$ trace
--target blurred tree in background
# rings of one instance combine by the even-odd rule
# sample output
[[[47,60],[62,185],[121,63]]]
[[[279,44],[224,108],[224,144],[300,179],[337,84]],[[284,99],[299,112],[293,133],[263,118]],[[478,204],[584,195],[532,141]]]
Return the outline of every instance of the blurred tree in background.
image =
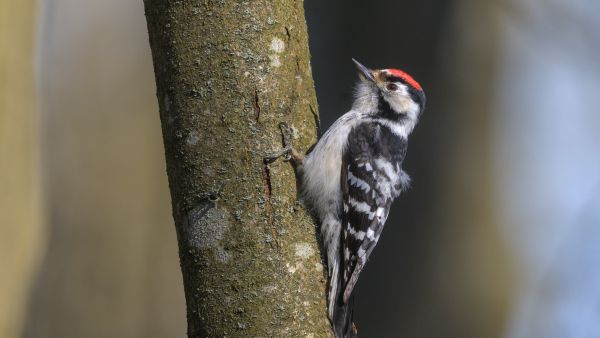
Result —
[[[170,209],[151,59],[141,1],[56,0],[44,2],[40,46],[40,74],[42,121],[43,128],[42,145],[45,186],[44,198],[48,216],[49,244],[36,281],[26,320],[25,337],[185,337],[185,315],[181,274],[178,266],[176,241]]]
[[[37,93],[34,74],[36,16],[37,10],[36,1],[25,0],[21,1],[1,0],[0,5],[0,270],[0,337],[17,337],[21,331],[32,279],[44,241],[43,220],[40,199],[41,189],[39,175],[39,117],[37,113]]]

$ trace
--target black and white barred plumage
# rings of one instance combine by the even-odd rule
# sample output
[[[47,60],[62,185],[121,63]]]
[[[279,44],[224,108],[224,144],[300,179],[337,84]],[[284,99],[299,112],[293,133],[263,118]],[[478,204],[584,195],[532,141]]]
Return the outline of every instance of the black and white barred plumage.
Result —
[[[402,169],[402,163],[406,154],[408,136],[412,131],[425,104],[425,97],[419,84],[404,72],[395,69],[369,70],[355,61],[361,78],[356,90],[354,103],[351,110],[339,118],[323,136],[298,167],[303,196],[319,218],[323,243],[327,258],[329,279],[328,310],[336,338],[352,337],[352,292],[360,274],[380,237],[392,203],[409,184],[410,179]]]

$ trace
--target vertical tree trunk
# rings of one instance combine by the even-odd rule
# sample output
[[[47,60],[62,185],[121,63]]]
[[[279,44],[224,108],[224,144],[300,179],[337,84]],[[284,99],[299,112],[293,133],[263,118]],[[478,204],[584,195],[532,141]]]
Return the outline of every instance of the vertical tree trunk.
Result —
[[[34,54],[36,1],[28,0],[17,1],[0,0],[0,268],[0,337],[20,337],[31,280],[44,239],[41,224],[41,210],[38,171],[38,160],[39,153],[36,106],[36,93],[34,79]]]
[[[296,181],[290,164],[279,161],[270,165],[263,164],[263,154],[281,148],[281,137],[277,124],[286,121],[293,129],[295,147],[306,150],[316,139],[316,100],[310,69],[306,27],[302,1],[283,0],[231,1],[218,0],[188,1],[144,0],[154,63],[173,211],[177,232],[187,305],[189,337],[254,336],[323,336],[329,334],[325,302],[325,278],[318,248],[315,223],[296,199]]]

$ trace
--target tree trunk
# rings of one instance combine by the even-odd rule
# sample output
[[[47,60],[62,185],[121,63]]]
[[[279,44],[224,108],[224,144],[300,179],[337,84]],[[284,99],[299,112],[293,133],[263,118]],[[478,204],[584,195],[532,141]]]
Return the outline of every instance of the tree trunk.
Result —
[[[326,336],[330,331],[326,315],[325,294],[326,279],[317,244],[317,231],[313,220],[296,199],[296,182],[292,166],[282,161],[267,165],[263,161],[264,154],[281,148],[281,135],[277,126],[279,122],[287,122],[294,131],[294,145],[304,151],[316,140],[317,106],[310,68],[306,26],[302,1],[283,0],[231,1],[218,0],[190,1],[144,0],[154,64],[174,218],[177,232],[187,305],[188,333],[190,337],[253,336]]]

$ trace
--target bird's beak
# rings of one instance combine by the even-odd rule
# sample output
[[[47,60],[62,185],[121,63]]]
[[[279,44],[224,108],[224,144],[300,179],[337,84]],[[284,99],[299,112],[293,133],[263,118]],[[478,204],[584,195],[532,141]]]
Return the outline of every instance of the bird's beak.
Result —
[[[355,64],[360,75],[366,79],[370,81],[375,82],[375,80],[370,70],[353,58],[352,59],[352,60]]]

